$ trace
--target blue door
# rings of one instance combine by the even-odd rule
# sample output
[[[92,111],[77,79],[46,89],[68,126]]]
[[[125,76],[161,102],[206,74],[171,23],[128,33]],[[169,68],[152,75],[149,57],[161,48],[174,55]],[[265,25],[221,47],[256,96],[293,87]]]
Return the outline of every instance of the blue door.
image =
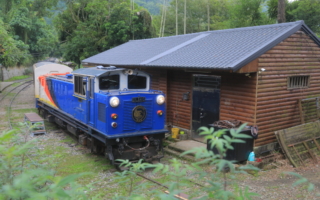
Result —
[[[208,124],[212,124],[214,122],[219,120],[220,100],[220,90],[221,78],[220,76],[198,75],[193,75],[193,92],[192,99],[193,97],[192,114],[192,131],[193,139],[203,142],[202,136],[199,135],[198,128],[204,126],[208,127]]]

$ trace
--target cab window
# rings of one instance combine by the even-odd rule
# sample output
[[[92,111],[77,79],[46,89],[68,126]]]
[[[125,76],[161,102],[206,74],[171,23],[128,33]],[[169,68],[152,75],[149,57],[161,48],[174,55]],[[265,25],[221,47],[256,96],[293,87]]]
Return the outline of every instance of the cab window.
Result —
[[[119,75],[109,75],[111,76],[101,77],[99,80],[99,89],[102,90],[106,90],[119,89],[120,82],[119,81]]]
[[[78,95],[85,96],[86,94],[86,78],[81,76],[74,76],[74,93]]]
[[[146,89],[147,85],[147,78],[145,76],[129,75],[128,76],[128,89]]]

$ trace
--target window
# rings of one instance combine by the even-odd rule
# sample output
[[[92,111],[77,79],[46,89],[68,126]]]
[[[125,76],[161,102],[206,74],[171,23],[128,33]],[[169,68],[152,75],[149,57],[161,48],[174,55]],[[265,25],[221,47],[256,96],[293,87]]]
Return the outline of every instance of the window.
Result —
[[[304,88],[308,88],[309,86],[309,82],[310,76],[290,76],[292,77],[288,77],[288,89],[293,89]]]
[[[94,98],[94,78],[91,78],[90,81],[90,98]]]
[[[145,76],[129,75],[128,76],[128,89],[146,89],[147,83],[147,78]]]
[[[101,77],[99,80],[99,89],[102,90],[106,90],[119,89],[120,82],[119,81],[119,75],[109,75],[111,76]]]
[[[78,76],[74,76],[74,93],[78,95],[82,95],[85,96],[86,94],[86,82],[84,78],[85,77]]]

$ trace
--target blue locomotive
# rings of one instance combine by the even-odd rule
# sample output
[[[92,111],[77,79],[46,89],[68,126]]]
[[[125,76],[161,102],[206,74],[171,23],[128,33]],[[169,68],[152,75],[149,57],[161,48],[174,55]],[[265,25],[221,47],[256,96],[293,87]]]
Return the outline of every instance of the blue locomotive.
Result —
[[[78,137],[81,144],[88,146],[93,153],[103,153],[110,160],[112,164],[117,164],[115,159],[127,159],[131,161],[135,161],[142,159],[148,162],[155,160],[160,160],[163,156],[162,140],[167,131],[164,126],[165,124],[165,97],[162,91],[150,90],[150,76],[142,71],[121,68],[100,66],[93,68],[82,68],[74,71],[65,65],[42,63],[38,63],[34,65],[35,79],[35,88],[36,106],[39,110],[40,114],[50,121],[56,123]]]

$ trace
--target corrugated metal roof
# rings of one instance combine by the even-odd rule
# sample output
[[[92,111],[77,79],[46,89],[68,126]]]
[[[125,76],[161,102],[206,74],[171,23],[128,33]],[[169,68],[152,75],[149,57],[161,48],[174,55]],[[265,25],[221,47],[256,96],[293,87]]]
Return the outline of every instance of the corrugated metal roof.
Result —
[[[252,61],[300,29],[308,33],[315,42],[320,45],[319,40],[302,21],[268,25],[231,29],[204,32],[182,35],[158,38],[130,41],[119,46],[88,58],[81,62],[86,63],[121,66],[143,66],[192,68],[221,69],[231,69],[235,71]]]

